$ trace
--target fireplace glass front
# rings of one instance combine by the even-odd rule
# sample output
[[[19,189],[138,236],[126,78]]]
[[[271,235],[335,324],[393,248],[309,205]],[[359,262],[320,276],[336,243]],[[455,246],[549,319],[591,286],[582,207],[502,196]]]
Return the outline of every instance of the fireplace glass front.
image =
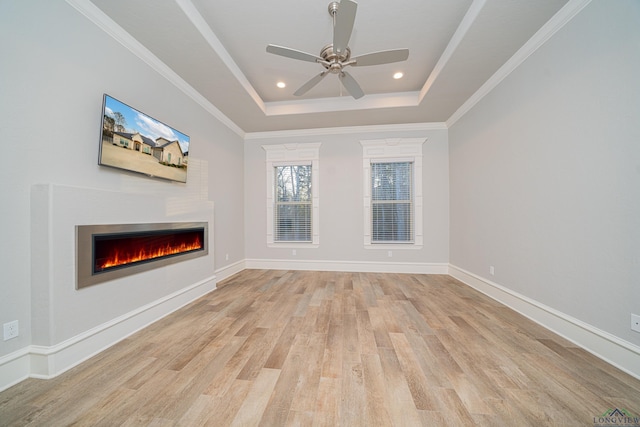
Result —
[[[76,227],[77,273],[77,289],[102,282],[198,257],[208,255],[207,238],[207,223],[159,223],[151,224],[82,225]]]

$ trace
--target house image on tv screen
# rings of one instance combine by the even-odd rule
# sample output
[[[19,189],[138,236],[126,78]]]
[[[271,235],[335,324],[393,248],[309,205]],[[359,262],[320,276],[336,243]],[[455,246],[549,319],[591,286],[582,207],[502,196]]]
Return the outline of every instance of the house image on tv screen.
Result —
[[[186,182],[190,137],[126,105],[115,99],[105,95],[104,97],[99,164],[180,182]]]
[[[156,158],[159,162],[171,165],[180,166],[186,163],[186,156],[183,152],[177,140],[171,141],[161,137],[157,138],[155,141],[138,133],[113,132],[113,144],[118,145],[122,147],[131,149],[142,153],[151,155]]]

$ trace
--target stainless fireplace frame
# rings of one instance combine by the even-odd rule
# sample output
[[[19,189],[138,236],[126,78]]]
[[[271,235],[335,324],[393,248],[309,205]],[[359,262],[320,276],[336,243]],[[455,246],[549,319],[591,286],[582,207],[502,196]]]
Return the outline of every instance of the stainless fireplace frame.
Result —
[[[180,222],[178,223],[119,224],[83,225],[76,225],[76,289],[80,289],[97,284],[188,260],[208,255],[209,250],[208,239],[208,222]],[[195,251],[159,259],[114,270],[93,274],[93,236],[96,235],[140,232],[193,229],[204,228],[203,250]]]

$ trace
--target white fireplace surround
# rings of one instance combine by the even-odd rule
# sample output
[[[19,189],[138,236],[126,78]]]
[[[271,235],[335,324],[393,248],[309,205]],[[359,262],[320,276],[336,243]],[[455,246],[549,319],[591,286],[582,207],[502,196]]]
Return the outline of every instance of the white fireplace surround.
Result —
[[[24,373],[36,378],[48,378],[58,375],[128,336],[216,288],[216,279],[213,254],[213,202],[190,197],[184,186],[175,185],[175,197],[168,197],[166,189],[159,190],[160,194],[142,194],[101,190],[52,184],[32,185],[31,198],[31,324],[22,327],[31,330],[31,346],[11,355],[11,361],[0,361],[0,382],[3,386],[18,382],[25,378]],[[75,286],[76,277],[75,228],[76,224],[143,223],[165,223],[170,222],[207,222],[209,233],[205,236],[208,253],[204,256],[119,278],[79,290]],[[11,372],[21,373],[19,377],[9,378]]]

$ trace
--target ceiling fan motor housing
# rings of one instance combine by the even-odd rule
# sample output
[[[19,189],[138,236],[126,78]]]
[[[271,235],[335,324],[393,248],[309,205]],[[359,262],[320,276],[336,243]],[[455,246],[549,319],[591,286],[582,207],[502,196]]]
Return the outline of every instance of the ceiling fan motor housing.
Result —
[[[333,44],[329,44],[321,50],[320,55],[327,63],[321,63],[328,71],[334,74],[340,73],[343,67],[345,62],[349,61],[351,54],[351,50],[347,47],[344,52],[340,53],[336,53],[333,48]]]

